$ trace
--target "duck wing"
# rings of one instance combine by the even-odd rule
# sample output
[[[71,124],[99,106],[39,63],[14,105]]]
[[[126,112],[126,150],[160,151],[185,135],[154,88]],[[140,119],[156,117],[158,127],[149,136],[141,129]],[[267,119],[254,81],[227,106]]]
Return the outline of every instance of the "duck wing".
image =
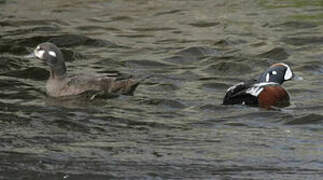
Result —
[[[101,75],[97,76],[93,75],[78,75],[72,76],[70,77],[68,82],[67,83],[68,88],[72,91],[77,92],[79,92],[74,95],[78,94],[83,93],[87,91],[102,91],[106,93],[114,94],[133,95],[135,90],[139,84],[139,82],[138,82],[131,77],[118,76],[114,74],[113,75],[109,74],[110,75]]]
[[[104,90],[109,92],[110,93],[128,95],[133,95],[135,91],[139,84],[140,83],[131,77],[126,78],[124,77],[120,77],[114,78],[106,77],[102,79],[103,84],[102,85],[102,86]]]
[[[223,100],[223,105],[242,104],[251,105],[255,105],[255,107],[258,103],[257,94],[260,89],[256,89],[259,87],[254,87],[253,85],[257,83],[257,80],[253,79],[252,80],[241,82],[235,85],[230,87],[226,92],[225,96]]]

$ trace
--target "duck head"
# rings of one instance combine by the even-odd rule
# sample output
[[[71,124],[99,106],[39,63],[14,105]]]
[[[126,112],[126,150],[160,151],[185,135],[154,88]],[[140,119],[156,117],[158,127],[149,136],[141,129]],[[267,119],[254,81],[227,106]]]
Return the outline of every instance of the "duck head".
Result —
[[[33,53],[28,57],[35,57],[39,59],[44,61],[50,68],[51,71],[51,75],[56,76],[61,76],[65,75],[66,72],[66,68],[64,58],[62,53],[60,49],[54,44],[49,42],[45,42],[38,45],[33,51]]]
[[[258,80],[260,82],[274,82],[280,84],[281,84],[286,81],[293,79],[294,75],[294,74],[291,69],[287,64],[283,63],[276,63],[278,64],[274,64],[271,66],[262,74],[261,75]]]

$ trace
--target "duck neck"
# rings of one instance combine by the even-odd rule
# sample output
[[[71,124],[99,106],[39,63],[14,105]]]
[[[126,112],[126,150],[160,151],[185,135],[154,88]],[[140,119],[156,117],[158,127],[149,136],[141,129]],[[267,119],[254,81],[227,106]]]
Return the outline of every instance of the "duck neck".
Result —
[[[57,80],[65,78],[66,74],[66,69],[60,68],[59,69],[51,68],[50,71],[50,79],[59,79]]]

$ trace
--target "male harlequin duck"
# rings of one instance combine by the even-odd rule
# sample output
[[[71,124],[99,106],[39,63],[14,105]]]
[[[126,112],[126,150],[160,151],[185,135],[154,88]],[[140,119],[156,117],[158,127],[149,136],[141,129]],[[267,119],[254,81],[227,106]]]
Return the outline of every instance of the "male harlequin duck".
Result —
[[[71,76],[67,76],[65,63],[63,55],[60,49],[56,47],[53,43],[46,42],[40,44],[35,48],[33,52],[29,57],[35,57],[39,59],[44,61],[49,67],[50,76],[47,82],[46,88],[48,95],[54,97],[58,97],[74,95],[78,95],[85,92],[90,91],[103,91],[108,93],[115,94],[133,95],[134,92],[139,83],[130,77],[131,78],[121,79],[115,76],[111,77],[104,75],[94,75],[82,74]]]
[[[226,92],[225,96],[223,100],[223,105],[242,104],[253,106],[258,106],[267,109],[272,109],[276,107],[286,107],[290,105],[289,99],[290,99],[289,95],[285,89],[280,86],[284,81],[292,80],[294,75],[291,69],[287,64],[283,63],[278,63],[271,66],[262,74],[260,76],[258,80],[250,80],[245,82],[241,82],[229,88]]]

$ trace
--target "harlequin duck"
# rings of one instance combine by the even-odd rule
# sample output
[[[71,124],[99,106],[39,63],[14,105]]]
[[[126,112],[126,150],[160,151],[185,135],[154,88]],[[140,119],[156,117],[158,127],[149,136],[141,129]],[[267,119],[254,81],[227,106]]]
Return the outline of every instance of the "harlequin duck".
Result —
[[[271,66],[262,74],[260,76],[258,80],[250,80],[245,82],[241,82],[229,88],[226,92],[225,96],[223,100],[223,105],[242,104],[253,106],[258,106],[267,109],[272,109],[276,107],[280,108],[282,107],[286,107],[290,105],[290,99],[289,95],[285,89],[280,86],[284,81],[292,80],[294,75],[291,69],[287,64],[283,63],[278,63]]]
[[[81,74],[71,76],[67,76],[65,63],[63,55],[60,49],[56,47],[53,43],[46,42],[40,44],[35,48],[33,52],[29,57],[35,57],[39,59],[44,61],[49,67],[50,76],[47,82],[46,87],[48,96],[57,97],[76,95],[89,91],[103,91],[108,93],[115,94],[133,95],[134,92],[139,83],[130,77],[126,78],[120,78],[116,76],[97,75]]]

